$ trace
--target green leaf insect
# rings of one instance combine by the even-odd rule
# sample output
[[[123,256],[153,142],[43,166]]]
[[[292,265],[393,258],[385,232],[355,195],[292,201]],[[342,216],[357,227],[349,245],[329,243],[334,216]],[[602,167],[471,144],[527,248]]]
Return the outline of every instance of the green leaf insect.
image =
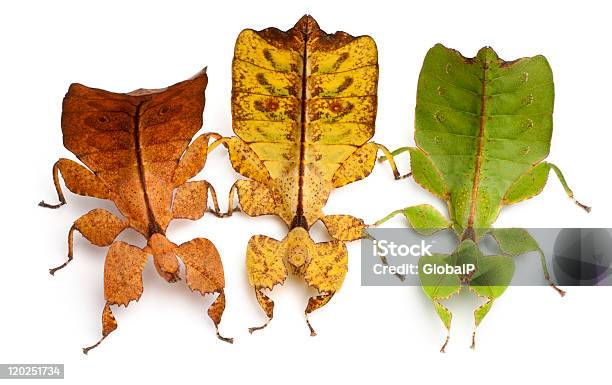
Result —
[[[422,285],[449,333],[441,349],[442,353],[448,343],[452,314],[439,302],[457,293],[464,284],[486,302],[474,312],[475,324],[471,347],[475,345],[475,330],[490,309],[495,299],[502,294],[512,279],[514,268],[512,257],[534,251],[539,252],[545,280],[561,294],[565,294],[550,281],[543,253],[533,238],[523,229],[491,229],[501,208],[539,195],[546,184],[550,170],[554,171],[569,197],[579,206],[588,212],[590,208],[576,201],[559,167],[543,160],[549,155],[553,120],[554,89],[552,71],[546,58],[540,55],[507,62],[500,59],[492,48],[482,48],[474,58],[465,58],[458,52],[438,44],[431,48],[425,57],[418,84],[415,118],[415,147],[400,148],[393,152],[393,157],[408,150],[414,181],[448,204],[450,222],[432,206],[422,205],[396,210],[375,224],[379,225],[398,214],[403,214],[413,229],[425,235],[447,228],[453,229],[460,243],[452,255],[435,255],[421,258],[420,264],[439,262],[457,266],[471,260],[477,267],[473,274],[420,275]],[[478,250],[479,239],[488,234],[494,237],[503,255],[485,256]]]

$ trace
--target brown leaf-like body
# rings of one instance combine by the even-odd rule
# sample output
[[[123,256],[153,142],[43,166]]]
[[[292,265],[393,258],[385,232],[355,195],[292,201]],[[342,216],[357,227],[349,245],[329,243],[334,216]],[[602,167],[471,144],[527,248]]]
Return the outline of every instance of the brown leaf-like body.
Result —
[[[205,181],[187,182],[204,167],[210,137],[219,138],[218,134],[203,134],[189,145],[194,135],[201,127],[207,81],[206,71],[202,71],[192,78],[167,88],[156,90],[141,89],[127,94],[114,93],[77,84],[71,85],[63,101],[62,126],[65,147],[76,155],[88,168],[68,159],[61,159],[53,166],[53,178],[60,201],[60,205],[51,205],[41,202],[41,206],[57,208],[66,202],[58,180],[61,173],[69,190],[78,194],[112,200],[126,219],[118,218],[106,210],[94,209],[77,220],[70,230],[68,262],[50,272],[63,267],[72,259],[73,233],[75,229],[97,246],[111,246],[105,262],[104,283],[106,303],[103,313],[103,339],[118,327],[109,305],[127,305],[133,300],[138,300],[143,291],[142,272],[149,256],[153,256],[154,264],[161,277],[170,282],[180,280],[178,257],[185,258],[188,285],[204,294],[218,292],[218,297],[211,307],[211,318],[218,327],[225,303],[223,270],[219,254],[211,242],[202,238],[190,241],[188,254],[165,237],[165,229],[173,218],[200,219],[207,209],[207,197],[210,192],[217,207],[216,196],[211,185]],[[143,249],[114,240],[119,233],[130,226],[147,238],[147,246]],[[193,282],[206,282],[206,291],[194,286]],[[178,191],[173,199],[175,187]]]

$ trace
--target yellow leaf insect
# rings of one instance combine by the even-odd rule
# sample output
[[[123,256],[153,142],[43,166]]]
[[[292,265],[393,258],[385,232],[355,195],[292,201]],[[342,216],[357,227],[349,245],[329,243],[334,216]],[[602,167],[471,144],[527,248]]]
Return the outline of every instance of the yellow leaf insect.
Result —
[[[322,210],[332,189],[364,178],[372,172],[379,149],[392,160],[386,147],[369,141],[374,134],[377,103],[378,64],[376,43],[370,36],[355,37],[343,32],[328,34],[323,32],[311,16],[305,15],[286,33],[273,27],[260,31],[248,29],[241,32],[236,41],[232,70],[232,114],[235,137],[221,139],[211,146],[210,151],[221,142],[228,148],[233,169],[248,179],[236,181],[230,192],[230,207],[237,192],[240,209],[250,216],[277,215],[288,225],[290,231],[282,242],[263,235],[252,236],[247,247],[247,273],[259,303],[269,319],[263,326],[251,328],[251,332],[265,327],[273,317],[274,302],[262,291],[284,283],[289,271],[303,277],[307,284],[318,291],[318,295],[311,297],[305,310],[306,320],[312,335],[316,335],[308,320],[308,314],[325,305],[340,288],[347,271],[348,256],[344,242],[361,238],[366,227],[363,220],[347,215],[324,215]],[[310,238],[309,229],[318,219],[324,223],[333,241],[316,243]],[[400,178],[395,165],[391,163],[395,178]]]

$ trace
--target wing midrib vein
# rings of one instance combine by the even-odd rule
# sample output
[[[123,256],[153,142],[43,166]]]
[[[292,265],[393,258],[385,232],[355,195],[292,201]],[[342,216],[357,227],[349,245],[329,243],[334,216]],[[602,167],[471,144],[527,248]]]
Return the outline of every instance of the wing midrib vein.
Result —
[[[291,224],[291,229],[298,227],[303,227],[307,229],[308,225],[305,220],[304,216],[303,197],[303,191],[305,167],[304,161],[305,157],[306,127],[306,121],[307,113],[306,109],[307,87],[307,82],[308,52],[307,50],[310,31],[308,29],[303,33],[303,61],[301,83],[302,86],[300,102],[301,111],[300,130],[300,150],[299,165],[298,188],[298,192],[296,212],[295,216]]]
[[[148,229],[149,235],[159,232],[159,233],[163,233],[163,231],[157,222],[154,214],[151,208],[150,201],[147,190],[145,176],[145,169],[142,157],[142,152],[140,140],[140,115],[142,106],[145,102],[143,101],[138,104],[135,116],[134,117],[134,141],[136,154],[137,168],[142,189],[148,218]]]
[[[487,95],[486,91],[487,77],[488,63],[485,58],[483,65],[483,74],[481,96],[481,102],[480,121],[478,139],[478,145],[475,166],[475,170],[473,184],[471,194],[470,208],[467,229],[473,229],[476,211],[479,184],[480,180],[480,175],[483,157],[485,137],[484,139],[486,120],[486,105]]]

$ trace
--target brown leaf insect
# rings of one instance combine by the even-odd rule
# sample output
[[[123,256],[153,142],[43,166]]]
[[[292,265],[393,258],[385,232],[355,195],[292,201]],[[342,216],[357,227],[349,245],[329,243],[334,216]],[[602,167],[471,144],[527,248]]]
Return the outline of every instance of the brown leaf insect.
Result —
[[[220,215],[215,190],[207,181],[190,181],[205,165],[210,138],[219,139],[220,135],[213,133],[202,134],[191,143],[192,138],[201,127],[208,77],[204,69],[192,78],[163,89],[140,89],[126,94],[114,93],[77,84],[71,85],[64,99],[61,121],[64,146],[75,155],[86,167],[63,157],[53,165],[53,179],[60,203],[52,205],[40,201],[40,206],[55,209],[67,203],[58,180],[61,173],[67,189],[76,194],[112,200],[124,218],[118,217],[103,209],[94,209],[75,221],[68,233],[68,261],[50,271],[51,275],[64,267],[73,259],[73,235],[76,230],[93,244],[99,246],[110,246],[105,260],[104,277],[104,294],[106,302],[102,312],[102,337],[96,344],[83,349],[84,353],[99,345],[118,326],[111,309],[112,305],[127,306],[132,301],[138,301],[143,291],[142,273],[149,256],[153,256],[154,265],[160,276],[170,283],[180,280],[179,257],[185,265],[187,286],[200,294],[219,293],[207,312],[214,323],[220,340],[232,343],[232,339],[220,336],[218,328],[225,306],[223,266],[218,252],[212,242],[205,238],[199,238],[177,245],[167,239],[165,232],[170,221],[178,217],[197,221],[208,209],[208,192],[212,198],[215,214]],[[147,244],[143,249],[114,239],[126,228],[134,229],[146,238]]]

